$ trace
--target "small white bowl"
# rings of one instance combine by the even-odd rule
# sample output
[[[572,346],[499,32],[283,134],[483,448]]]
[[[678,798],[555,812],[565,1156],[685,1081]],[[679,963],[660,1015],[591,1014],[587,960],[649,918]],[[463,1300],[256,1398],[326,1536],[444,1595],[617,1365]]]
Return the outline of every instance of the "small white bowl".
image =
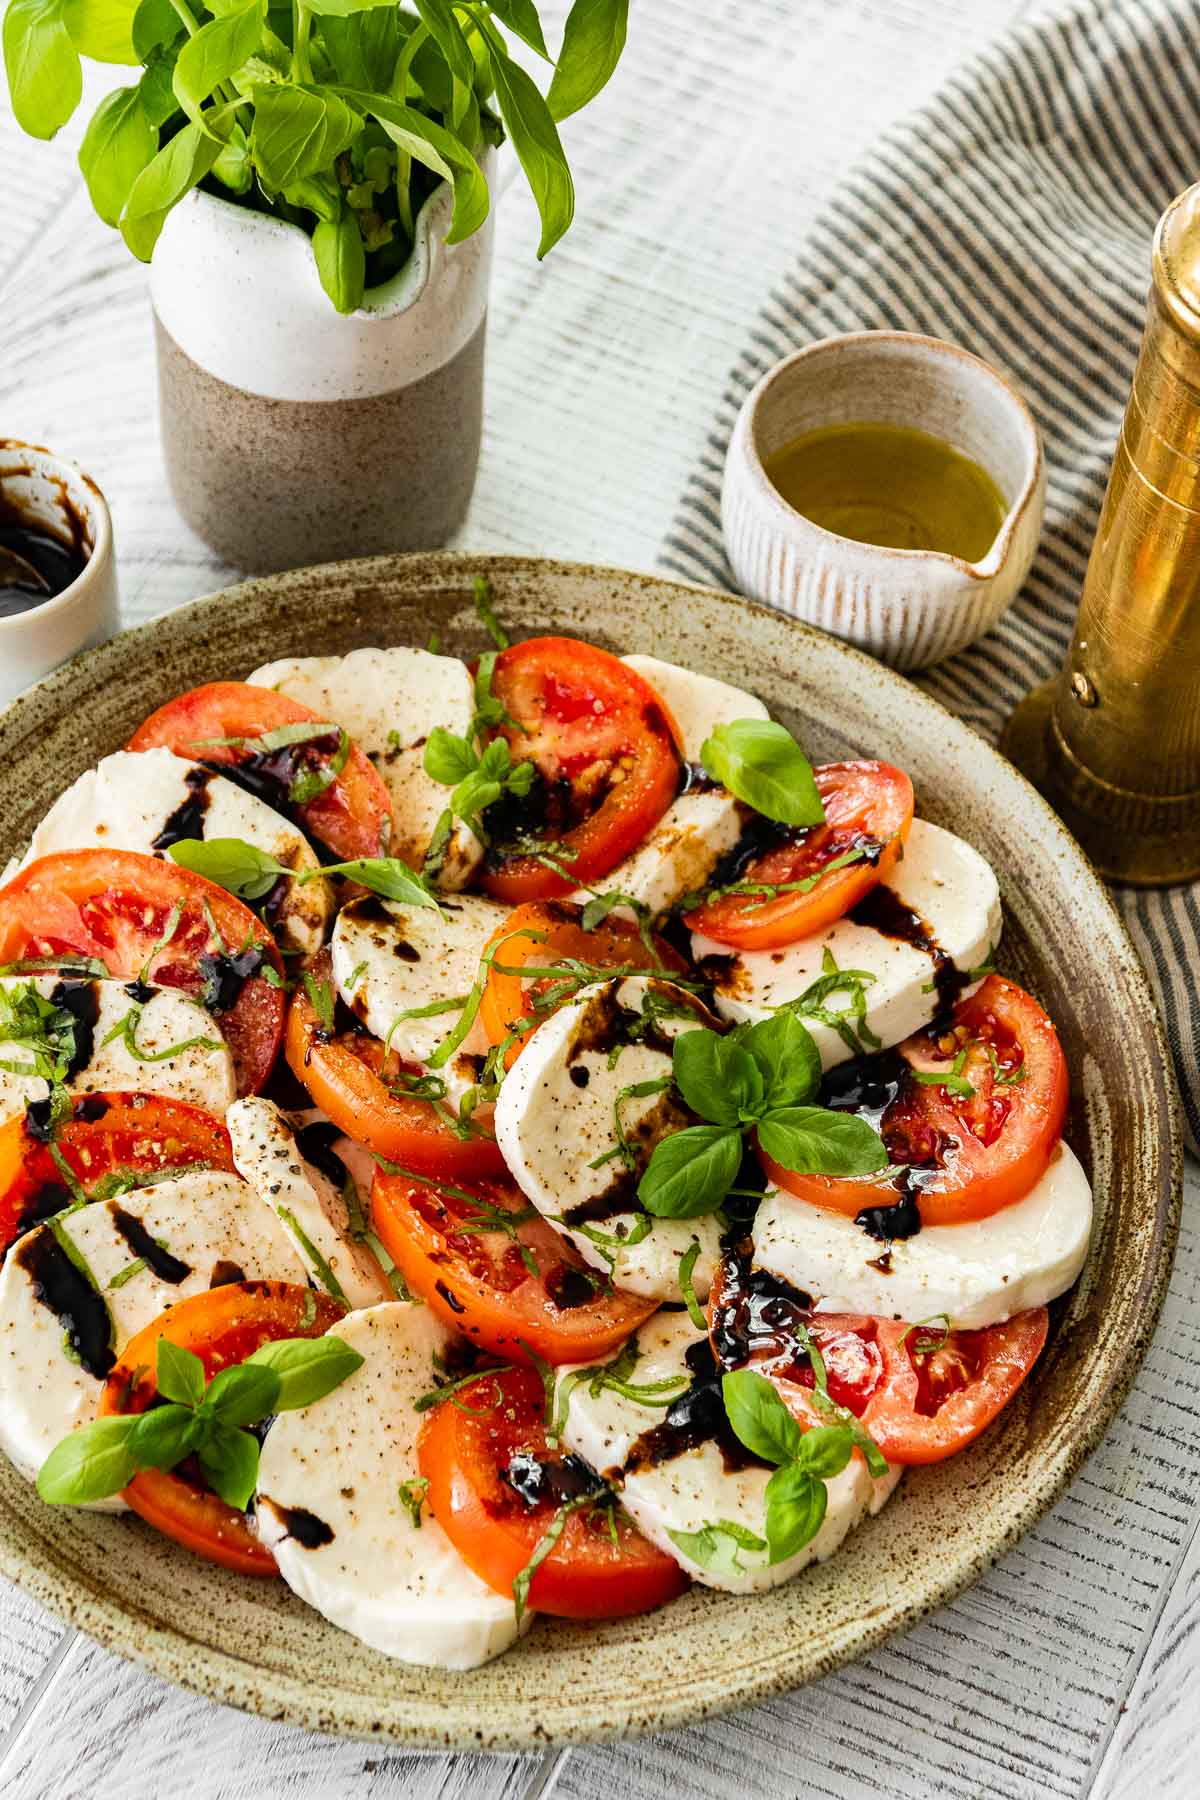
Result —
[[[915,334],[880,331],[847,334],[815,342],[776,365],[750,392],[741,409],[727,454],[722,495],[722,521],[727,554],[744,592],[857,645],[898,669],[919,669],[953,654],[989,631],[1018,594],[1030,569],[1040,536],[1045,503],[1045,468],[1040,436],[1029,409],[1015,388],[989,364],[945,341]],[[949,442],[992,474],[1009,508],[988,555],[975,564],[947,553],[877,547],[841,537],[811,522],[783,499],[765,474],[764,461],[803,434],[818,428],[859,421],[915,427]]]
[[[79,575],[65,589],[23,612],[0,618],[0,707],[78,652],[113,636],[118,627],[118,599],[110,513],[98,486],[73,463],[46,450],[12,439],[0,439],[0,494],[30,522],[69,543],[80,535],[89,556]]]

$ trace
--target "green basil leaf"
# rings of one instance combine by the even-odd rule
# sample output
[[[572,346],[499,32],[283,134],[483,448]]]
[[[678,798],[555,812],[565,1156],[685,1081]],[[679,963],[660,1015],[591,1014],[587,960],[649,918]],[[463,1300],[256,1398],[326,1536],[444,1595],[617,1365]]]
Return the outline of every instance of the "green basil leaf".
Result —
[[[683,1555],[709,1572],[726,1576],[746,1573],[739,1554],[742,1550],[760,1553],[768,1549],[768,1541],[733,1521],[717,1520],[692,1532],[668,1530],[667,1534]]]
[[[229,136],[213,165],[212,174],[234,193],[242,194],[248,191],[253,179],[253,169],[249,153],[249,141],[243,128],[235,121],[231,126]]]
[[[340,314],[350,314],[362,304],[365,289],[366,251],[357,217],[352,210],[346,209],[334,221],[319,220],[313,232],[312,241],[313,253],[322,287]]]
[[[208,22],[184,44],[179,53],[174,76],[174,90],[181,105],[191,118],[198,119],[203,105],[218,85],[234,74],[258,47],[262,34],[263,18],[260,0],[250,2]]]
[[[307,176],[325,172],[360,133],[364,121],[335,91],[288,84],[261,85],[252,89],[255,112],[251,143],[253,160],[263,185],[270,193],[278,193]]]
[[[722,1126],[736,1126],[756,1120],[763,1109],[764,1079],[757,1062],[733,1035],[722,1035],[704,1028],[685,1032],[676,1038],[673,1049],[673,1078],[687,1106],[700,1117]]]
[[[602,90],[617,66],[626,41],[629,0],[575,0],[565,24],[563,43],[547,97],[549,109],[556,120],[561,121],[586,105]]]
[[[440,903],[421,877],[398,858],[354,859],[340,864],[328,865],[320,872],[325,875],[338,874],[386,898],[413,908],[438,908]]]
[[[280,1380],[271,1368],[248,1361],[226,1367],[217,1372],[209,1384],[205,1397],[206,1405],[222,1427],[243,1427],[258,1423],[275,1411],[280,1389]]]
[[[497,33],[489,34],[497,102],[504,122],[535,199],[543,226],[537,254],[541,260],[571,225],[574,213],[574,185],[555,122],[543,97],[530,76],[505,53]]]
[[[549,60],[548,51],[534,0],[488,0],[488,10],[541,56]]]
[[[745,719],[718,725],[701,747],[701,760],[707,773],[756,811],[773,820],[790,825],[816,825],[826,817],[811,765],[799,746],[783,726],[769,720]]]
[[[168,1404],[154,1407],[137,1416],[131,1446],[137,1468],[152,1468],[167,1471],[173,1469],[197,1446],[204,1436],[204,1425],[190,1405]]]
[[[265,1344],[248,1359],[246,1366],[263,1364],[277,1376],[279,1389],[274,1409],[280,1412],[298,1409],[312,1404],[334,1390],[363,1364],[363,1357],[342,1339],[332,1334],[313,1339],[285,1339]]]
[[[826,1481],[838,1475],[847,1466],[854,1449],[854,1434],[844,1425],[815,1426],[804,1433],[794,1460],[796,1466],[818,1479]]]
[[[688,1127],[662,1140],[655,1148],[639,1183],[638,1196],[647,1213],[660,1217],[691,1218],[716,1211],[737,1176],[742,1156],[742,1140],[740,1130],[717,1125]]]
[[[202,876],[244,900],[253,901],[266,897],[281,876],[293,873],[274,858],[242,840],[234,838],[182,839],[170,846],[169,855],[177,864]]]
[[[212,1431],[207,1441],[197,1452],[198,1461],[207,1482],[225,1503],[244,1512],[253,1494],[257,1481],[259,1458],[259,1443],[248,1431],[219,1426]]]
[[[818,1533],[826,1515],[828,1496],[826,1484],[803,1468],[792,1465],[778,1470],[767,1485],[766,1531],[772,1565],[784,1562],[804,1548]]]
[[[191,1407],[198,1406],[204,1398],[206,1383],[204,1365],[200,1357],[185,1348],[176,1345],[164,1336],[158,1342],[156,1365],[156,1381],[159,1394],[165,1399]]]
[[[100,102],[89,123],[77,156],[95,210],[105,223],[116,228],[136,178],[158,152],[158,134],[142,103],[140,87],[121,87],[108,95]]]
[[[758,1125],[758,1142],[765,1155],[791,1171],[848,1178],[873,1174],[889,1166],[888,1153],[878,1133],[857,1114],[836,1112],[813,1106],[782,1107],[766,1115]]]
[[[82,69],[79,55],[65,21],[63,0],[10,0],[3,21],[2,36],[3,55],[14,115],[24,132],[42,139],[52,138],[74,113],[82,97]]]
[[[324,15],[321,29],[322,40],[331,62],[333,75],[337,82],[362,90],[387,90],[403,39],[401,20],[407,25],[413,23],[392,4],[344,17]]]
[[[148,53],[146,64],[138,84],[138,90],[144,112],[151,125],[157,129],[178,113],[179,109],[173,86],[173,72],[178,53],[176,47],[162,48],[155,46]]]
[[[475,75],[474,60],[458,19],[449,0],[413,0],[416,11],[440,50],[453,76],[467,85],[473,84]]]
[[[334,224],[341,220],[343,209],[341,190],[335,192],[331,183],[327,180],[316,177],[306,177],[285,190],[282,197],[291,205],[309,210],[316,214],[318,220]]]
[[[423,770],[434,780],[444,785],[455,786],[476,770],[479,760],[475,751],[466,739],[439,726],[433,728],[429,734],[423,756]]]
[[[138,1419],[128,1416],[107,1416],[92,1421],[71,1433],[53,1448],[41,1466],[37,1479],[37,1491],[44,1502],[61,1505],[86,1505],[120,1492],[129,1482],[136,1471],[131,1446]]]
[[[819,1087],[822,1074],[821,1055],[811,1035],[794,1012],[783,1010],[753,1025],[738,1039],[744,1050],[755,1061],[763,1077],[763,1111],[786,1106],[800,1105],[810,1100]]]
[[[385,94],[340,87],[338,91],[370,113],[382,126],[390,138],[414,158],[452,184],[455,205],[446,244],[454,244],[470,236],[486,220],[491,202],[487,182],[473,155],[455,136],[415,109],[394,100]]]
[[[221,143],[193,122],[188,124],[160,150],[135,181],[121,220],[121,230],[127,246],[139,260],[149,261],[168,212],[191,191],[211,168],[222,148]]]
[[[752,1453],[773,1464],[790,1463],[797,1455],[803,1434],[799,1425],[785,1406],[777,1390],[768,1379],[754,1371],[746,1369],[724,1374],[722,1381],[722,1396],[727,1416],[736,1436]]]
[[[138,0],[65,0],[64,18],[76,48],[81,55],[98,62],[125,65],[134,65],[140,60],[133,43],[132,31]]]
[[[155,49],[165,49],[172,45],[184,34],[185,28],[182,20],[169,0],[140,0],[133,17],[131,32],[132,44],[137,59],[146,64]]]

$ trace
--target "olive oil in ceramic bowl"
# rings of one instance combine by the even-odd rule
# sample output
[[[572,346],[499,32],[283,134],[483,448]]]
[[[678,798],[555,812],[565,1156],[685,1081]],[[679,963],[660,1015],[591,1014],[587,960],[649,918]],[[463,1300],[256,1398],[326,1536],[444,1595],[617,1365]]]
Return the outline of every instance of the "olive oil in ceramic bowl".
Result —
[[[824,530],[862,543],[905,550],[942,552],[973,563],[983,559],[998,535],[1008,509],[1003,493],[985,468],[941,438],[914,427],[876,422],[856,422],[820,427],[801,435],[763,462],[766,475],[787,503]]]

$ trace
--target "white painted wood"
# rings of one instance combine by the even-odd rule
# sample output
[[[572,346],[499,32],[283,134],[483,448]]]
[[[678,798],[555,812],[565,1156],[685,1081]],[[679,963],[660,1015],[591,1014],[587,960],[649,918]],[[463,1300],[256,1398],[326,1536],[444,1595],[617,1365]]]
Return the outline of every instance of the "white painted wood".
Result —
[[[540,1759],[413,1758],[294,1732],[214,1707],[148,1677],[63,1629],[16,1591],[0,1588],[0,1793],[21,1800],[103,1793],[127,1800],[172,1793],[192,1800],[445,1793],[477,1800],[641,1794],[909,1797],[1173,1796],[1197,1791],[1186,1742],[1200,1699],[1200,1376],[1200,1179],[1193,1173],[1188,1224],[1163,1323],[1122,1416],[1061,1505],[982,1583],[906,1637],[808,1691],[663,1740]],[[536,265],[533,208],[519,181],[503,197],[491,324],[485,452],[463,546],[547,552],[652,567],[726,378],[762,301],[839,172],[889,121],[927,96],[955,63],[1022,12],[1020,0],[801,0],[647,0],[635,8],[628,58],[608,94],[565,129],[579,188],[579,221],[542,266]],[[82,120],[48,147],[23,140],[0,101],[0,431],[51,443],[89,466],[112,502],[127,621],[148,617],[232,577],[178,521],[161,473],[144,274],[92,214],[72,164]]]

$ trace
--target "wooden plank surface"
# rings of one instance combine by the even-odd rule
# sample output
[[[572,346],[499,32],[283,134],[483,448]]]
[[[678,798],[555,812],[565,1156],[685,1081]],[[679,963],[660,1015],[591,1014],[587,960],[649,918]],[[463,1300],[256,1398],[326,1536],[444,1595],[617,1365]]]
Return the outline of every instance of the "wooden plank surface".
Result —
[[[1185,1236],[1162,1327],[1123,1415],[1064,1500],[982,1583],[904,1638],[806,1692],[665,1739],[539,1758],[416,1758],[293,1732],[213,1706],[146,1676],[63,1628],[14,1590],[0,1590],[0,1792],[14,1800],[185,1795],[191,1800],[395,1794],[498,1800],[657,1793],[865,1796],[1174,1796],[1197,1791],[1186,1738],[1200,1695],[1200,1394],[1199,1182],[1192,1179]],[[534,211],[519,182],[503,198],[491,321],[484,457],[463,546],[554,553],[652,567],[724,382],[762,301],[837,176],[887,122],[926,97],[953,65],[1023,11],[1017,0],[752,0],[649,0],[635,11],[626,63],[606,96],[566,130],[579,188],[579,222],[545,265],[533,261]],[[30,145],[0,108],[0,429],[60,447],[90,467],[112,502],[127,621],[145,619],[232,577],[178,520],[161,473],[144,274],[91,213],[71,163],[82,120],[51,146]]]

